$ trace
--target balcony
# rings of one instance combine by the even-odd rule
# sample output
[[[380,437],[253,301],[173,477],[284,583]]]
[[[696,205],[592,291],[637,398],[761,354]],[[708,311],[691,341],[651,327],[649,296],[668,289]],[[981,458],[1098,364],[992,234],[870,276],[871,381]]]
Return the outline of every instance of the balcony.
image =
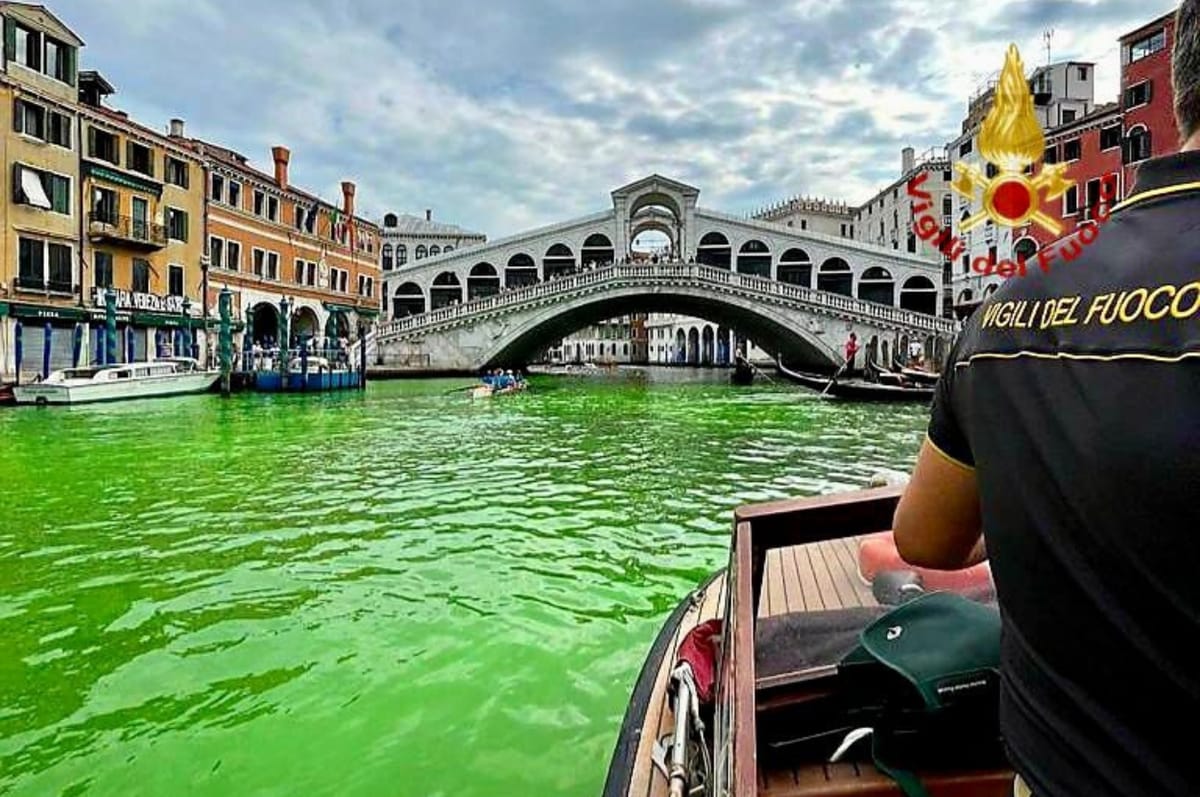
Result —
[[[94,241],[108,241],[147,251],[161,249],[167,245],[166,227],[143,220],[136,220],[131,217],[93,211],[89,215],[89,238]]]
[[[71,280],[64,281],[49,279],[45,279],[41,277],[17,276],[14,280],[15,290],[51,294],[74,295],[75,288]]]

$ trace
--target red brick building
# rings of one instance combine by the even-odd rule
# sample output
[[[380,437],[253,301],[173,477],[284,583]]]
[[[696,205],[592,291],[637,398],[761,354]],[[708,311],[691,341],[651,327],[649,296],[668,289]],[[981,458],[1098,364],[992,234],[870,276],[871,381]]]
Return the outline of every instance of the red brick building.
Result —
[[[1121,92],[1120,103],[1124,124],[1124,186],[1132,187],[1135,182],[1137,164],[1146,159],[1178,151],[1180,141],[1173,110],[1173,97],[1171,57],[1174,35],[1174,12],[1170,12],[1120,37],[1121,65]]]
[[[1067,177],[1076,183],[1060,199],[1044,204],[1042,210],[1061,224],[1063,236],[1071,234],[1083,223],[1093,223],[1092,215],[1100,204],[1102,180],[1116,184],[1112,199],[1105,204],[1112,205],[1124,195],[1122,152],[1122,119],[1118,103],[1109,103],[1080,118],[1046,131],[1046,147],[1044,162],[1068,164]],[[1040,248],[1059,238],[1037,225],[1030,225],[1018,231],[1014,239],[1014,252],[1031,260]]]

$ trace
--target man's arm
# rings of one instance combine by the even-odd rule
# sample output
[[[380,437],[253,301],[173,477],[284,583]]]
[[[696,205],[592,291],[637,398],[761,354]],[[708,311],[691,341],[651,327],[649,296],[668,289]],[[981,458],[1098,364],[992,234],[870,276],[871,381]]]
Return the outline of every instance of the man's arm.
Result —
[[[947,570],[960,569],[982,561],[987,556],[983,546],[980,506],[975,472],[973,468],[954,459],[941,451],[928,439],[923,444],[911,479],[898,505],[893,522],[894,538],[901,557],[911,565]]]

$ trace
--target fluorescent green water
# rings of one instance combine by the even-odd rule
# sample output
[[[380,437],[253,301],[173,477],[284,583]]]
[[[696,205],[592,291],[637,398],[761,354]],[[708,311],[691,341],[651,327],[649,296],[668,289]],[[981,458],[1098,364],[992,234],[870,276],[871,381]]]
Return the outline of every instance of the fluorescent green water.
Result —
[[[656,372],[609,379],[540,379],[531,394],[478,403],[444,393],[462,380],[372,384],[366,394],[307,397],[200,397],[63,409],[0,410],[0,793],[19,795],[598,795],[632,683],[660,623],[686,591],[726,560],[730,512],[739,503],[861,487],[881,468],[908,469],[925,428],[923,408],[845,406],[790,387],[733,388],[695,374]]]

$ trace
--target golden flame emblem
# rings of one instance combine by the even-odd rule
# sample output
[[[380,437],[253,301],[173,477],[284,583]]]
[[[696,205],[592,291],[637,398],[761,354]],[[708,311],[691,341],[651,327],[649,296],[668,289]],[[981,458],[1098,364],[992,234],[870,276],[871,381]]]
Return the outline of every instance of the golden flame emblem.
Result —
[[[966,232],[988,219],[1001,226],[1018,227],[1032,221],[1057,237],[1062,231],[1061,224],[1041,210],[1041,201],[1059,199],[1074,183],[1065,178],[1066,164],[1045,164],[1037,177],[1029,178],[1023,170],[1041,159],[1044,153],[1045,139],[1034,110],[1033,99],[1016,44],[1010,44],[995,92],[994,100],[979,132],[979,149],[982,156],[999,170],[997,176],[989,179],[974,166],[960,161],[954,165],[959,174],[951,184],[955,192],[971,201],[975,200],[977,190],[982,190],[983,209],[962,222],[959,230]]]

